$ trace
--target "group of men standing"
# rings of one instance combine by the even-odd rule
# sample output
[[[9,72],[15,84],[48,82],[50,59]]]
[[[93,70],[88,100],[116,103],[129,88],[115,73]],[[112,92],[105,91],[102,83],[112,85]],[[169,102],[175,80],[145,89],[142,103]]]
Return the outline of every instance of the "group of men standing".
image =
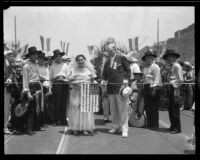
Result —
[[[59,50],[53,50],[54,55],[50,58],[46,57],[44,51],[39,51],[34,46],[29,48],[27,53],[22,57],[18,57],[16,52],[12,51],[4,51],[4,73],[5,87],[8,94],[4,96],[8,96],[10,93],[10,105],[11,103],[9,118],[7,124],[7,128],[6,132],[14,133],[18,134],[25,133],[31,135],[38,131],[44,130],[45,124],[52,123],[54,126],[58,124],[67,125],[66,117],[67,113],[66,109],[67,109],[68,96],[67,96],[69,88],[67,82],[67,78],[69,73],[68,66],[69,61],[70,63],[70,58],[66,59],[61,59],[64,53]]]
[[[142,58],[144,65],[143,67],[136,64],[133,57],[131,62],[127,57],[120,54],[116,51],[116,43],[114,39],[110,38],[107,42],[106,48],[107,50],[107,59],[108,59],[105,63],[102,75],[102,85],[107,85],[107,103],[104,99],[104,105],[110,106],[111,117],[111,121],[113,125],[112,129],[109,130],[109,133],[123,132],[122,133],[123,138],[128,136],[128,114],[127,106],[130,104],[128,103],[130,95],[136,90],[132,89],[132,93],[128,88],[128,84],[132,83],[131,77],[132,75],[141,74],[141,81],[140,81],[143,85],[141,94],[144,98],[144,110],[146,114],[146,126],[144,127],[154,130],[159,130],[159,112],[160,98],[163,86],[168,86],[169,97],[169,108],[168,108],[170,123],[171,123],[170,128],[166,129],[172,134],[176,134],[181,132],[180,112],[180,108],[182,104],[181,90],[182,84],[184,81],[183,75],[183,70],[181,66],[177,61],[180,56],[180,54],[171,49],[167,49],[163,57],[162,57],[170,67],[166,82],[162,84],[161,71],[159,66],[156,62],[157,55],[149,50],[146,52]],[[131,63],[135,63],[135,65],[130,65]],[[133,70],[138,70],[137,72],[133,72]],[[124,89],[124,95],[122,94]],[[108,114],[108,112],[105,113]]]

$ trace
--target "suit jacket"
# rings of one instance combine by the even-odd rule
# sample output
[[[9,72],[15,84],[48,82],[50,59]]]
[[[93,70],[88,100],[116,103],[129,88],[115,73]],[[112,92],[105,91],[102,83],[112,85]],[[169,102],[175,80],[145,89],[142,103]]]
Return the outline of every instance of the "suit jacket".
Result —
[[[122,55],[120,55],[116,53],[115,59],[114,60],[113,65],[114,66],[110,67],[111,59],[109,58],[105,63],[105,65],[103,71],[103,76],[102,74],[103,79],[108,81],[108,83],[121,83],[119,84],[108,84],[107,89],[108,94],[118,94],[122,84],[123,80],[126,79],[128,80],[130,78],[131,74],[130,66],[129,63],[126,58]]]

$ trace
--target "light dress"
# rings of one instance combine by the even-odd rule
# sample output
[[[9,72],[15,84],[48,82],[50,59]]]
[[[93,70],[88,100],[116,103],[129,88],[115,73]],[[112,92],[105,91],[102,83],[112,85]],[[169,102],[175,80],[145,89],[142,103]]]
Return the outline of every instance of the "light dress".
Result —
[[[81,94],[77,92],[75,92],[76,88],[80,87],[80,84],[83,82],[90,82],[91,80],[91,78],[95,78],[97,76],[93,74],[92,74],[88,68],[82,68],[76,67],[76,68],[71,70],[70,79],[72,84],[70,88],[71,88],[70,93],[70,102],[68,115],[69,119],[69,123],[68,124],[70,129],[74,131],[92,131],[95,129],[94,120],[94,113],[92,112],[81,112],[80,109],[80,100]]]

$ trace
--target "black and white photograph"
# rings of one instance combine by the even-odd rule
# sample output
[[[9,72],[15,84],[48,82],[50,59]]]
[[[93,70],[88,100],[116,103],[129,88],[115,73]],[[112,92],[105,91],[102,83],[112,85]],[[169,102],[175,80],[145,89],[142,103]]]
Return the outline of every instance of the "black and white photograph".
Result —
[[[60,155],[110,155],[114,154],[127,155],[179,155],[196,153],[195,107],[195,25],[195,6],[11,6],[3,10],[3,41],[4,63],[4,126],[2,130],[4,138],[4,155],[39,155],[43,154]]]

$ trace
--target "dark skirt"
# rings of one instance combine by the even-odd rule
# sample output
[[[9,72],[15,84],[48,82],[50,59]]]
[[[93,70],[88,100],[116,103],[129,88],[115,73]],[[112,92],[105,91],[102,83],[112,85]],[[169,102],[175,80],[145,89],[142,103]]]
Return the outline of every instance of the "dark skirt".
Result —
[[[52,98],[53,104],[51,112],[53,122],[54,121],[65,121],[66,119],[67,113],[67,105],[69,96],[69,83],[68,85],[65,81],[59,80],[57,80],[53,82],[52,91],[53,93]]]

